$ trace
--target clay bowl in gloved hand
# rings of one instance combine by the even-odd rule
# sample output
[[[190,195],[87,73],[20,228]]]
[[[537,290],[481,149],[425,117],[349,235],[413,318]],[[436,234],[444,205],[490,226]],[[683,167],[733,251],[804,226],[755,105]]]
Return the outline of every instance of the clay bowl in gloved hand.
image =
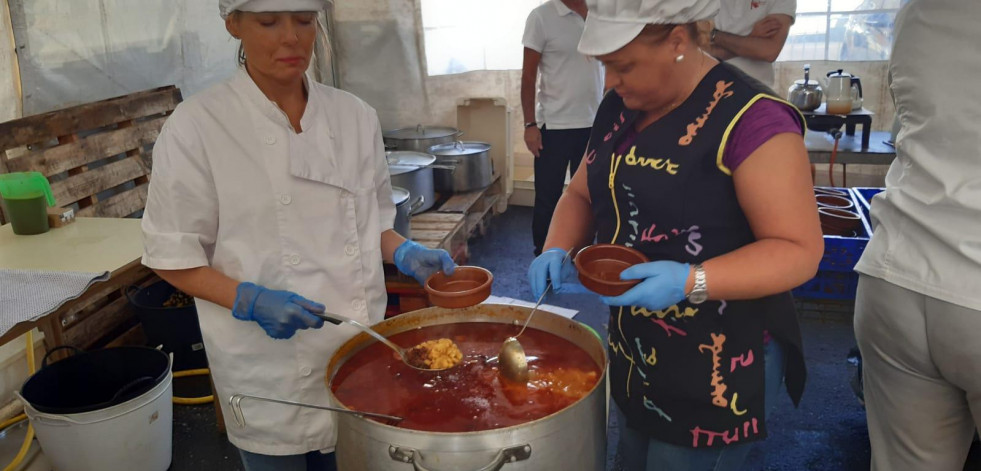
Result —
[[[453,275],[448,276],[441,270],[428,278],[425,285],[425,289],[432,304],[439,307],[448,308],[462,308],[476,305],[484,301],[490,296],[493,279],[493,275],[486,269],[474,266],[457,266],[454,270]]]
[[[625,281],[620,279],[621,272],[630,266],[649,261],[644,254],[634,249],[619,245],[611,244],[595,244],[584,248],[579,251],[574,259],[574,263],[578,271],[580,282],[587,288],[596,293],[606,296],[619,296],[640,282],[642,280],[629,280]]]
[[[861,216],[855,212],[845,209],[826,207],[819,207],[818,211],[821,224],[822,230],[825,235],[832,235],[850,237],[855,236],[861,225]]]
[[[819,207],[823,207],[845,209],[849,209],[853,207],[853,203],[849,198],[841,196],[821,194],[817,194],[815,198]]]

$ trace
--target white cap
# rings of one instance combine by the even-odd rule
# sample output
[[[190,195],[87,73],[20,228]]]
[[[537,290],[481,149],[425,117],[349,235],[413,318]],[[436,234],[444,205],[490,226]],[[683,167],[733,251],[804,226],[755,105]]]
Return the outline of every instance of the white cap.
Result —
[[[292,12],[305,11],[319,11],[324,9],[328,0],[219,0],[219,11],[221,18],[225,19],[228,15],[234,11],[262,12],[277,11],[288,11]]]
[[[713,19],[719,10],[719,0],[586,0],[588,11],[583,32],[578,47],[580,53],[591,56],[605,55],[620,49],[636,38],[647,24],[686,24],[698,21]]]

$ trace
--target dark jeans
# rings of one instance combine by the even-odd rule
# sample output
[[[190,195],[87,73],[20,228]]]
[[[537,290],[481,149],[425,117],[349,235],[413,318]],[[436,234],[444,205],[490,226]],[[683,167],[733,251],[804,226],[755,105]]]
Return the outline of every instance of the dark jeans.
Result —
[[[542,138],[542,148],[539,156],[534,161],[535,202],[532,225],[533,241],[536,256],[540,254],[546,239],[553,212],[564,188],[566,172],[569,168],[570,175],[574,175],[586,150],[591,128],[549,130],[544,125],[541,130]]]
[[[280,456],[263,455],[239,450],[242,461],[246,471],[336,471],[336,461],[334,453],[325,454],[318,451],[313,451],[305,454]]]

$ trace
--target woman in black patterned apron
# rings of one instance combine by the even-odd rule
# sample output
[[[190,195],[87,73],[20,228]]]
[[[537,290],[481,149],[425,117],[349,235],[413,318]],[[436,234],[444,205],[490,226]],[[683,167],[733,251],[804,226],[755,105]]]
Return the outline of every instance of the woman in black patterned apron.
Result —
[[[601,299],[611,307],[609,338],[611,391],[620,425],[620,453],[626,470],[739,470],[753,442],[766,437],[766,415],[782,383],[796,405],[802,394],[805,376],[800,332],[790,290],[814,276],[824,248],[803,137],[803,119],[795,108],[775,96],[771,90],[731,66],[717,61],[696,47],[694,22],[713,17],[718,8],[717,0],[591,0],[579,51],[604,62],[608,92],[600,106],[582,165],[557,206],[543,253],[531,266],[528,276],[537,297],[551,276],[556,292],[569,289],[571,268],[562,264],[565,248],[586,246],[594,241],[632,246],[653,261],[626,269],[620,277],[642,282],[621,296]]]

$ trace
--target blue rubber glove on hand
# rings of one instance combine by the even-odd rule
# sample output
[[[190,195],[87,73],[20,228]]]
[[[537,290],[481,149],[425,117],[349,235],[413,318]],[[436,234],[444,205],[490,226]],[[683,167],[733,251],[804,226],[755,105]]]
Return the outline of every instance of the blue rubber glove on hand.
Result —
[[[589,291],[578,282],[578,274],[571,260],[566,259],[568,253],[560,248],[551,248],[539,255],[531,264],[528,271],[528,278],[533,296],[536,300],[541,297],[547,286],[550,279],[552,280],[552,290],[556,293],[584,293]]]
[[[441,270],[448,275],[452,275],[456,265],[449,253],[444,250],[427,248],[411,240],[407,240],[396,249],[393,256],[395,264],[399,271],[416,279],[420,284],[424,285],[427,279],[433,274]]]
[[[323,326],[324,321],[311,313],[321,313],[325,312],[325,306],[306,299],[299,295],[288,291],[273,290],[248,282],[238,284],[237,292],[232,312],[233,316],[240,320],[257,322],[268,335],[275,339],[287,339],[293,336],[298,329],[319,328]]]
[[[623,280],[643,279],[640,283],[618,297],[600,297],[602,302],[611,306],[639,306],[651,311],[657,311],[665,309],[682,301],[686,298],[685,289],[690,270],[690,264],[670,261],[655,261],[632,266],[623,271],[619,277]]]

